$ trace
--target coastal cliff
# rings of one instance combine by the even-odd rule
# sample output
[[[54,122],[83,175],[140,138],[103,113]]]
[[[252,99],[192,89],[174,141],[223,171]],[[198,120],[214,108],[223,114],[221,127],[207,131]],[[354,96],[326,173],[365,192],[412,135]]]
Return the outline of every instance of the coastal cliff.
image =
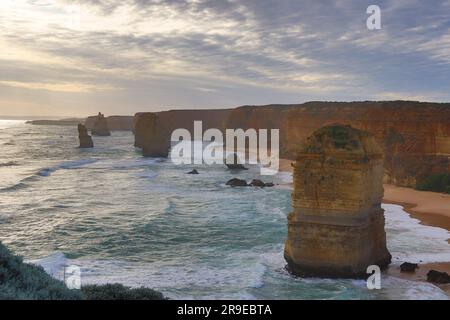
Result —
[[[169,141],[172,133],[175,130],[181,128],[187,129],[193,137],[194,131],[194,121],[202,121],[203,129],[204,130],[211,128],[217,128],[224,132],[225,128],[225,121],[229,114],[229,110],[224,109],[222,110],[175,110],[152,113],[137,113],[134,120],[135,126],[135,146],[142,148],[148,141],[151,137],[149,129],[145,124],[145,118],[149,115],[157,115],[159,127],[158,134],[162,139]]]
[[[386,235],[384,229],[384,210],[380,207],[383,196],[383,156],[382,151],[371,134],[348,126],[334,125],[324,127],[314,132],[300,148],[294,167],[294,190],[292,194],[293,212],[288,215],[288,235],[285,247],[285,255],[289,271],[296,275],[305,276],[336,277],[365,277],[367,266],[376,265],[383,269],[390,263],[391,257],[386,246]]]
[[[450,172],[450,103],[431,103],[407,101],[369,102],[311,102],[295,105],[244,106],[233,109],[213,110],[175,110],[163,112],[158,112],[162,126],[166,128],[165,137],[170,135],[173,130],[179,128],[186,128],[192,132],[193,120],[203,120],[203,130],[213,127],[221,130],[238,128],[247,129],[251,128],[258,129],[280,129],[280,157],[295,160],[298,143],[302,142],[316,130],[321,127],[335,123],[345,124],[372,133],[378,143],[383,149],[385,157],[384,168],[384,182],[401,186],[414,187],[419,180],[429,174]],[[147,139],[145,131],[136,130],[136,136],[137,146]],[[136,114],[137,118],[143,114]]]
[[[107,126],[110,131],[132,131],[134,128],[134,117],[132,116],[110,116],[106,117]],[[94,127],[97,116],[91,116],[86,119],[85,124],[88,130],[92,130]]]

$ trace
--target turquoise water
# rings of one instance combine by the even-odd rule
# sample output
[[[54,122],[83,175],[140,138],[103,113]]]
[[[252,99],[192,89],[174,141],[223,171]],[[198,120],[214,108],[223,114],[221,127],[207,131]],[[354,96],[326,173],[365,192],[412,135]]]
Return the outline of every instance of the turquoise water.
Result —
[[[0,240],[27,260],[42,265],[51,274],[58,278],[64,265],[75,264],[81,267],[83,283],[119,282],[132,286],[147,286],[160,290],[170,298],[241,299],[373,299],[448,298],[440,289],[430,284],[409,282],[384,275],[382,279],[382,290],[371,291],[367,289],[364,281],[292,278],[284,269],[283,244],[286,235],[286,216],[291,210],[290,191],[285,187],[259,189],[253,188],[231,188],[224,185],[226,181],[236,176],[221,166],[196,166],[200,175],[186,175],[194,166],[176,166],[163,159],[144,159],[133,146],[134,138],[131,132],[113,132],[112,137],[94,137],[95,148],[91,150],[78,150],[77,128],[67,127],[26,125],[22,122],[0,122],[0,143],[3,152],[0,156]],[[450,236],[446,230],[420,225],[417,220],[411,219],[399,206],[385,205],[388,245],[394,257],[394,265],[404,261],[450,261],[450,246],[446,241]],[[248,180],[256,178],[281,184],[291,181],[290,175],[281,173],[274,177],[260,177],[258,166],[237,175]]]

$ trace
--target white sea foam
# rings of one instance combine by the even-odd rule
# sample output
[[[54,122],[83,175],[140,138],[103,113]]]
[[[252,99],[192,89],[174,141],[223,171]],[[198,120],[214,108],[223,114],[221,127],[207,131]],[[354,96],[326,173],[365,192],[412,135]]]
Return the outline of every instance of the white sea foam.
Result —
[[[158,158],[140,158],[136,159],[127,159],[123,160],[121,159],[114,160],[116,159],[106,160],[104,159],[96,161],[95,164],[89,164],[88,168],[95,169],[102,169],[125,170],[135,168],[145,167],[159,162],[161,160]]]
[[[278,174],[278,176],[280,179],[282,183],[288,184],[293,183],[293,174],[290,172],[280,171]]]
[[[42,176],[48,176],[52,173],[58,170],[63,169],[74,169],[94,163],[98,161],[98,159],[79,159],[81,160],[67,161],[63,162],[57,165],[52,167],[48,167],[40,169],[37,173],[37,175]]]
[[[450,232],[444,229],[420,224],[419,220],[413,218],[398,205],[386,204],[382,204],[385,211],[388,248],[393,256],[393,263],[397,264],[405,261],[421,263],[434,262],[443,262],[450,261],[450,245],[447,241],[450,237]]]
[[[55,278],[62,279],[63,275],[64,269],[67,265],[68,261],[63,253],[58,251],[48,256],[41,259],[27,261],[25,262],[38,265],[42,267],[49,274]]]

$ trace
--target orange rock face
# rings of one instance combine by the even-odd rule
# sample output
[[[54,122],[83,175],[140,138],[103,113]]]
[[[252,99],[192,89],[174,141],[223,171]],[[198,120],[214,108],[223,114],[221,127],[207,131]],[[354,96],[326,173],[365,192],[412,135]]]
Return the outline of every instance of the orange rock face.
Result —
[[[240,128],[245,130],[250,128],[259,129],[280,129],[280,157],[295,160],[299,143],[304,141],[316,130],[324,126],[336,123],[345,124],[372,133],[383,150],[385,157],[384,168],[384,182],[403,186],[414,187],[417,180],[424,176],[434,173],[450,172],[450,104],[424,103],[405,101],[392,101],[390,102],[312,102],[296,105],[245,106],[234,109],[214,110],[177,110],[156,113],[160,116],[161,125],[165,128],[165,136],[169,136],[174,129],[185,128],[192,132],[193,120],[203,120],[204,129],[217,128],[222,130]],[[136,141],[147,140],[144,129],[142,133],[136,130]]]
[[[141,147],[143,150],[143,155],[146,157],[167,157],[169,152],[170,146],[170,138],[167,136],[165,128],[161,122],[158,115],[154,113],[144,113],[140,114],[136,121],[135,129],[139,134],[135,136],[135,146]],[[145,136],[145,139],[141,138]]]
[[[369,265],[378,265],[382,270],[390,263],[391,257],[386,247],[386,237],[384,229],[384,217],[381,202],[383,195],[382,181],[383,177],[383,155],[373,136],[366,132],[349,127],[336,125],[322,128],[315,132],[300,149],[294,168],[294,190],[292,195],[293,211],[288,218],[288,236],[285,246],[285,257],[288,263],[288,268],[292,273],[303,276],[340,277],[363,277],[367,275],[366,270]]]
[[[411,102],[413,101],[392,101],[388,102],[310,102],[303,104],[293,105],[246,106],[232,110],[225,127],[240,127],[244,129],[253,128],[280,128],[280,157],[295,160],[298,149],[298,144],[304,141],[316,130],[324,126],[337,123],[348,125],[372,133],[383,150],[385,157],[384,182],[401,186],[414,187],[418,179],[434,173],[450,172],[450,104]]]
[[[135,117],[131,116],[108,116],[107,118],[106,116],[107,125],[108,129],[112,131],[132,131],[134,127],[134,121]],[[92,130],[94,127],[97,117],[98,116],[91,116],[86,119],[85,124],[85,126],[89,129],[87,130]]]

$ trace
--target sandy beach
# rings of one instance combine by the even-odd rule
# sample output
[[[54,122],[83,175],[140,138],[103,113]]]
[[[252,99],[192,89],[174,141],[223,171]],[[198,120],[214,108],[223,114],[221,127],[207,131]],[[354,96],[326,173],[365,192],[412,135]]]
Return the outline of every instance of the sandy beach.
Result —
[[[415,218],[421,220],[423,224],[435,226],[450,230],[450,195],[423,191],[418,191],[413,189],[393,186],[394,185],[384,185],[384,202],[402,205],[408,213]]]

